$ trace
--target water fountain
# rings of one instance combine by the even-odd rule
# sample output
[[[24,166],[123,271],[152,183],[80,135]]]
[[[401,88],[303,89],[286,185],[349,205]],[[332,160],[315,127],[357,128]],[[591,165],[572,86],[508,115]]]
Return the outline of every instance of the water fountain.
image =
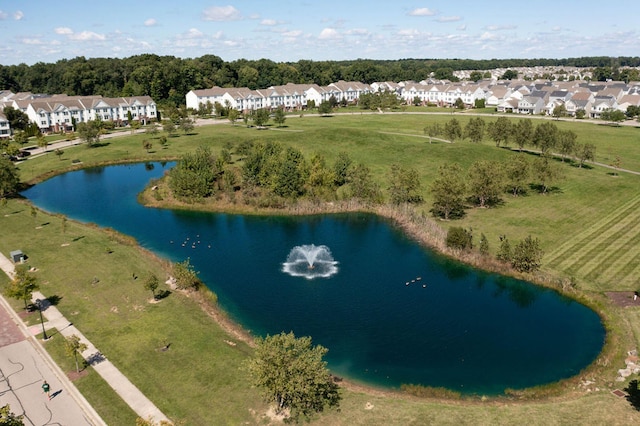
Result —
[[[286,260],[283,264],[282,271],[292,276],[303,277],[307,279],[322,278],[330,277],[338,272],[337,266],[338,262],[334,260],[328,247],[324,245],[317,246],[313,244],[307,245],[295,246],[290,252]]]

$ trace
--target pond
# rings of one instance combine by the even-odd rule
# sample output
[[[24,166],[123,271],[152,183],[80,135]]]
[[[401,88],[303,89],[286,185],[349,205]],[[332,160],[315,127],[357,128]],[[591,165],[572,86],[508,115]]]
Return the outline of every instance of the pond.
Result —
[[[141,245],[176,262],[189,258],[206,284],[218,295],[220,305],[236,321],[255,335],[275,334],[282,331],[311,336],[314,342],[330,349],[326,358],[333,373],[371,385],[394,389],[405,383],[444,387],[464,393],[499,394],[507,388],[523,388],[552,382],[578,374],[595,359],[604,344],[605,332],[597,313],[551,290],[540,288],[525,282],[476,270],[426,250],[381,218],[367,214],[320,215],[305,217],[263,217],[178,211],[147,208],[137,203],[136,196],[151,179],[161,177],[173,164],[152,163],[95,168],[59,175],[22,193],[38,207],[82,221],[96,223],[135,237]],[[303,264],[314,250],[319,253],[312,266]]]

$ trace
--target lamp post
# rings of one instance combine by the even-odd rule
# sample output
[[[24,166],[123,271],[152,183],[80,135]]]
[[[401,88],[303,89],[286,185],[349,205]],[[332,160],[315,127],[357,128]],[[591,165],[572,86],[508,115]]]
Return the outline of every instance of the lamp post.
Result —
[[[43,303],[41,299],[37,299],[36,302],[39,312],[41,323],[43,334],[43,340],[48,340],[48,336],[47,336],[44,324],[42,313],[42,303]]]

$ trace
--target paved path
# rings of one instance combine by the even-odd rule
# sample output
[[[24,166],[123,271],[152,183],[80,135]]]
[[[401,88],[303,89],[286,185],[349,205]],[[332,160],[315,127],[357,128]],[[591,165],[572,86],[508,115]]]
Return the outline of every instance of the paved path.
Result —
[[[65,337],[77,335],[88,348],[81,354],[94,369],[122,398],[136,413],[140,417],[144,419],[149,418],[157,422],[170,420],[109,361],[103,356],[97,348],[86,339],[78,329],[63,316],[57,308],[49,304],[44,295],[34,291],[32,301],[41,300],[43,308],[42,313],[47,320],[44,324],[45,330],[57,329],[60,334]],[[37,397],[30,397],[17,403],[16,407],[23,406],[26,413],[31,409],[42,411]],[[41,333],[43,328],[40,324],[32,326],[27,330],[23,323],[16,316],[16,322],[20,323],[31,340],[38,343],[33,336]],[[0,268],[6,272],[8,276],[13,276],[14,265],[0,252]],[[17,360],[22,365],[32,363],[17,350],[10,359],[10,366]],[[11,401],[4,402],[4,382],[0,382],[0,403],[4,404],[10,402],[13,413],[20,413]],[[96,412],[95,416],[98,420],[91,422],[58,422],[65,425],[104,424]],[[89,405],[60,370],[61,375],[82,399],[88,408],[95,413]],[[17,338],[12,334],[8,333],[6,338],[10,348],[21,343],[11,343]],[[33,387],[40,393],[39,398],[43,399],[41,387],[43,375],[37,381]],[[5,358],[2,347],[0,351],[0,370],[6,376],[3,364]],[[53,391],[61,387],[47,376],[46,380],[51,384]],[[0,343],[5,339],[4,328],[1,328],[2,336]],[[41,353],[46,354],[42,346],[38,344]],[[50,422],[38,422],[32,424],[50,424]],[[13,312],[10,308],[3,299],[8,311]],[[34,365],[39,364],[34,361]],[[5,380],[2,376],[0,380]]]

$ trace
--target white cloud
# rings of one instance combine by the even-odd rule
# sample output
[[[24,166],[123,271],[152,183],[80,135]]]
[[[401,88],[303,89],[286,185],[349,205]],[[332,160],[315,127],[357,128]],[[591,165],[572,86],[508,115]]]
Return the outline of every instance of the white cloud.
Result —
[[[453,22],[460,21],[462,18],[459,16],[445,16],[435,19],[439,22],[444,23],[449,22]]]
[[[54,29],[55,33],[61,35],[69,35],[73,34],[73,32],[70,28],[66,27],[58,27]]]
[[[269,26],[273,26],[277,25],[277,21],[273,19],[263,19],[260,24],[262,25]]]
[[[458,25],[457,30],[462,31],[466,31],[467,27],[466,24],[463,24],[459,26]]]
[[[417,8],[408,13],[409,16],[432,16],[436,14],[436,12],[431,10],[428,8]]]
[[[480,37],[480,40],[498,40],[499,38],[497,35],[491,32],[487,31],[488,32],[484,32]]]
[[[69,38],[73,40],[86,41],[92,41],[96,40],[101,41],[105,40],[106,38],[103,34],[99,34],[94,32],[88,31],[83,31],[79,33],[77,33],[69,34]]]
[[[293,37],[298,37],[303,34],[301,30],[293,30],[291,31],[287,31],[282,33],[283,36],[286,37],[295,38]]]
[[[415,29],[404,29],[398,31],[398,35],[405,37],[414,37],[418,35],[419,35],[419,31]]]
[[[347,35],[365,36],[370,34],[368,30],[361,28],[357,28],[349,30],[348,30],[344,33]]]
[[[203,19],[206,21],[233,21],[242,19],[240,12],[234,7],[230,5],[226,6],[214,6],[204,10],[203,13]]]
[[[0,11],[0,20],[4,20],[7,19],[8,15],[7,13],[1,10]]]
[[[321,32],[318,38],[324,40],[330,39],[334,39],[339,37],[339,34],[335,29],[331,28],[326,28],[321,31]]]
[[[230,47],[234,47],[239,45],[239,43],[235,41],[229,40],[227,40],[223,42],[223,44]]]
[[[19,10],[15,12],[13,16],[14,20],[20,21],[24,17],[24,13],[21,11]]]
[[[153,18],[150,18],[144,21],[144,26],[149,27],[156,26],[157,24],[157,20]]]
[[[43,44],[42,40],[34,38],[24,38],[20,41],[24,44],[31,45],[41,45]]]
[[[190,28],[186,34],[187,39],[188,38],[201,38],[205,35],[202,32],[195,28]]]
[[[517,26],[515,25],[489,25],[485,27],[487,31],[492,31],[511,30],[517,28]]]

